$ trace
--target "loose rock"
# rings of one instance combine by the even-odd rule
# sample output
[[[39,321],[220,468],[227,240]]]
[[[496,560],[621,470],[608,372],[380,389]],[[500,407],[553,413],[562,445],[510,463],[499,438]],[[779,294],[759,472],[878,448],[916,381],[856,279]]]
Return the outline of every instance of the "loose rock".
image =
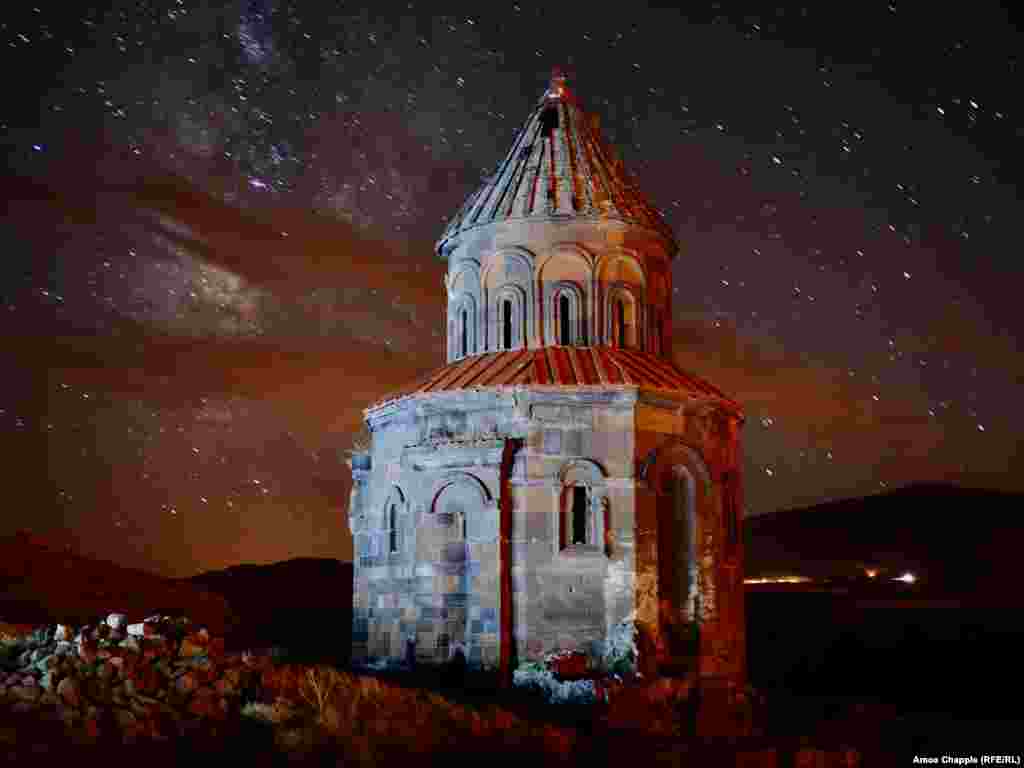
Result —
[[[57,687],[57,694],[69,707],[78,707],[81,702],[81,694],[78,682],[73,677],[67,677],[60,681]]]

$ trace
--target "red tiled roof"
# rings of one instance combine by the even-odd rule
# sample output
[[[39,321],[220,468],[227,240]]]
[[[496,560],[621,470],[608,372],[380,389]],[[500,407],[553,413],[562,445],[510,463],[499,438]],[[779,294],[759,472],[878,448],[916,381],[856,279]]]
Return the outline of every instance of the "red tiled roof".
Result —
[[[414,383],[381,399],[374,407],[412,395],[472,389],[537,385],[544,386],[634,386],[647,389],[680,391],[715,398],[730,404],[739,411],[739,406],[710,384],[683,371],[669,361],[641,351],[606,347],[547,346],[540,348],[480,354],[468,357],[436,370]]]
[[[615,219],[653,229],[674,244],[674,233],[660,213],[639,190],[636,178],[626,170],[614,149],[606,142],[595,120],[585,113],[576,97],[566,86],[564,76],[558,72],[517,135],[506,157],[471,195],[447,226],[436,247],[443,256],[445,242],[462,232],[479,226],[507,221],[571,217],[596,220]]]

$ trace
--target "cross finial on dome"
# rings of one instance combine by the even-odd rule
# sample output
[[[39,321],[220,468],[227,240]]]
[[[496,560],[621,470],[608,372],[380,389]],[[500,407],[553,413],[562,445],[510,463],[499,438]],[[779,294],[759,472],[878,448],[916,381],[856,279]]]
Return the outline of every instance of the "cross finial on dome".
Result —
[[[546,95],[551,98],[559,98],[565,95],[567,91],[566,87],[566,76],[563,69],[559,66],[553,67],[548,90]]]

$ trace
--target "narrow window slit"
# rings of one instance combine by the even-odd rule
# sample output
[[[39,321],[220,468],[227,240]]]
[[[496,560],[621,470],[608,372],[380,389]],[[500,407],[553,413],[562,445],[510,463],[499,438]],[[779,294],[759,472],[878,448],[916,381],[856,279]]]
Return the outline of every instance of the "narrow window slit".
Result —
[[[464,357],[468,355],[468,312],[464,308],[461,313],[461,356]]]
[[[512,346],[512,302],[508,300],[503,302],[503,314],[502,318],[503,330],[503,348],[508,351]]]
[[[587,489],[583,486],[576,486],[573,488],[572,507],[572,544],[586,544],[586,521]]]
[[[565,345],[571,344],[571,328],[570,305],[569,297],[563,294],[559,299],[560,344]]]

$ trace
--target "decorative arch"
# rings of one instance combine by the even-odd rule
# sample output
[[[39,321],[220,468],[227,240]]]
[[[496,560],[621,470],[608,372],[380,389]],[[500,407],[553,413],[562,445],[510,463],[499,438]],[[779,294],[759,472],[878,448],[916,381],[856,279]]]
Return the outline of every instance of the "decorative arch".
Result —
[[[393,485],[387,496],[381,512],[381,526],[385,538],[384,545],[381,549],[384,554],[397,554],[405,551],[405,534],[409,527],[408,523],[409,505],[405,494],[398,485]]]
[[[700,451],[678,439],[672,439],[653,451],[645,463],[642,476],[657,497],[659,577],[659,590],[668,604],[669,614],[661,616],[670,625],[704,624],[717,616],[717,585],[715,581],[716,557],[721,545],[714,515],[715,499],[712,476]]]
[[[550,288],[550,299],[546,302],[545,313],[546,343],[568,346],[586,346],[588,341],[588,328],[585,295],[584,289],[579,285],[570,281],[560,281]]]
[[[648,271],[639,253],[631,249],[618,248],[602,255],[597,262],[595,272],[597,279],[603,283],[614,283],[619,282],[631,284],[646,289],[648,285]]]
[[[546,344],[563,344],[559,312],[559,301],[563,295],[572,303],[569,309],[574,318],[571,344],[586,344],[593,334],[594,256],[582,246],[571,242],[562,242],[557,244],[537,262],[537,280],[542,302],[541,311],[542,335]],[[572,291],[572,295],[564,294],[567,289]]]
[[[526,346],[527,330],[525,321],[527,316],[528,299],[526,291],[520,285],[504,285],[496,292],[493,310],[496,319],[495,328],[495,350],[500,351],[519,349]]]
[[[449,303],[449,345],[448,360],[453,361],[478,353],[478,318],[477,303],[474,296],[467,293],[457,297]]]
[[[607,477],[605,470],[598,462],[590,459],[575,458],[567,461],[560,467],[556,475],[559,483],[564,484],[575,482],[588,482],[592,484],[604,483]]]
[[[448,302],[447,318],[448,326],[448,363],[479,351],[481,319],[480,315],[481,279],[479,263],[472,259],[467,259],[454,266],[446,279]]]
[[[513,348],[524,346],[534,337],[534,272],[535,258],[531,252],[522,247],[504,247],[487,257],[481,275],[483,302],[487,315],[482,319],[485,332],[481,348],[493,351],[502,349],[500,304],[497,294],[513,287],[518,294],[519,310],[518,331],[523,340],[517,345],[513,343]]]
[[[614,283],[606,286],[605,321],[605,339],[608,346],[644,349],[644,306],[640,297],[636,295],[634,287],[624,283]]]
[[[470,558],[470,542],[481,539],[481,529],[490,518],[494,520],[493,529],[497,532],[497,510],[492,502],[492,496],[486,485],[475,475],[462,471],[452,471],[444,474],[433,483],[429,496],[429,516],[433,518],[435,530],[430,537],[433,545],[437,547],[438,566],[445,575],[439,588],[441,604],[452,613],[448,613],[435,642],[434,656],[442,661],[447,660],[455,648],[461,646],[467,655],[470,623],[467,598],[472,589],[472,577],[468,565]]]
[[[455,543],[492,538],[497,531],[497,508],[487,487],[479,478],[467,472],[453,472],[443,476],[433,485],[429,510],[437,527],[448,527],[450,531],[449,542]]]
[[[485,503],[490,503],[492,496],[486,484],[476,476],[468,472],[460,471],[447,472],[434,482],[430,495],[431,499],[430,514],[438,512],[436,505],[438,496],[447,486],[458,483],[467,485],[474,489]]]
[[[605,470],[596,462],[588,459],[573,459],[562,465],[556,475],[556,490],[557,506],[555,520],[556,553],[566,554],[601,553],[609,556],[608,532],[610,528],[610,504],[607,490]]]

